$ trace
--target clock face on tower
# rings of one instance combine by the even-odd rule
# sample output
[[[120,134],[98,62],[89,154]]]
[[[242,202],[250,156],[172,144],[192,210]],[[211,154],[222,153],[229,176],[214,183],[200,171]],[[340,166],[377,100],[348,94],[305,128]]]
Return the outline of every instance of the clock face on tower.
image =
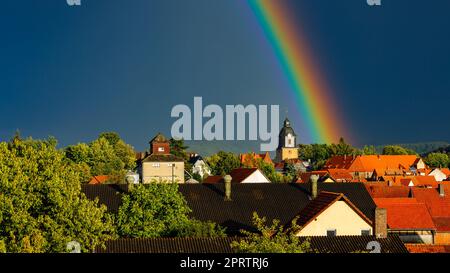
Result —
[[[285,138],[285,145],[283,146],[291,148],[295,147],[295,136],[291,134],[287,134],[287,136]]]

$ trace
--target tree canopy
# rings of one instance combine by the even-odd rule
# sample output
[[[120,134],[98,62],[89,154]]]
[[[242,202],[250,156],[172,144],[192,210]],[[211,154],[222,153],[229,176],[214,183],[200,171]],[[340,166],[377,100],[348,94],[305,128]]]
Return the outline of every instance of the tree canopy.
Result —
[[[241,240],[239,240],[232,242],[232,247],[235,252],[240,253],[303,253],[312,252],[309,240],[300,240],[300,238],[295,235],[295,231],[299,228],[295,220],[292,222],[290,227],[286,229],[280,224],[280,221],[275,219],[270,226],[266,224],[267,221],[265,217],[261,218],[255,211],[253,217],[253,225],[257,228],[257,232],[241,231],[246,237]]]
[[[429,166],[435,168],[446,168],[449,164],[450,162],[449,157],[447,154],[443,153],[429,153],[424,159],[425,163]]]
[[[224,175],[228,174],[234,169],[239,168],[241,164],[239,159],[238,156],[233,153],[229,152],[219,151],[218,153],[211,156],[206,159],[206,161],[211,170],[212,175]]]
[[[416,154],[416,152],[412,150],[396,145],[388,145],[383,148],[382,154],[385,155],[412,155]]]
[[[110,132],[100,134],[99,138],[87,144],[83,143],[66,147],[65,152],[67,158],[78,164],[80,169],[83,170],[84,177],[83,175],[84,182],[88,182],[89,177],[100,175],[109,175],[111,182],[124,182],[124,177],[127,171],[135,169],[135,153],[133,147],[124,142],[117,133]]]
[[[107,213],[105,207],[98,205],[98,201],[89,201],[81,191],[80,179],[81,174],[75,163],[66,159],[63,152],[56,149],[56,140],[52,138],[42,141],[30,139],[23,140],[19,137],[15,137],[10,143],[0,141],[0,250],[10,252],[66,252],[68,242],[75,241],[80,243],[82,251],[91,251],[98,245],[102,245],[106,240],[115,238],[115,230],[111,216]]]
[[[196,237],[205,237],[224,236],[224,230],[217,225],[211,222],[204,223],[189,217],[190,210],[185,199],[179,191],[177,183],[152,183],[135,185],[129,194],[123,196],[122,202],[117,217],[117,226],[119,235],[125,237],[137,237],[142,238],[183,236]]]

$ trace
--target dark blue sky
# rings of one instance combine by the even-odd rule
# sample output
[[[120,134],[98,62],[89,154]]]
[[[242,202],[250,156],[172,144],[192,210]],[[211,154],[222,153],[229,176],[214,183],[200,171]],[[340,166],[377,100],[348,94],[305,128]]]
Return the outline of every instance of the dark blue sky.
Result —
[[[285,111],[296,113],[290,97],[286,80],[280,71],[272,51],[247,4],[242,0],[82,0],[81,7],[69,7],[64,0],[4,0],[0,12],[0,139],[9,139],[17,128],[24,134],[40,139],[52,134],[64,145],[91,140],[103,131],[117,131],[127,141],[139,149],[146,147],[149,140],[158,130],[168,134],[173,121],[170,117],[170,110],[177,103],[192,105],[194,96],[203,96],[204,104],[280,104],[282,117]],[[364,0],[296,0],[288,3],[298,16],[297,20],[307,34],[311,47],[332,90],[356,144],[380,144],[443,140],[450,141],[449,112],[448,105],[450,97],[450,0],[382,0],[382,7],[369,7]],[[310,143],[300,116],[290,116],[302,143]]]

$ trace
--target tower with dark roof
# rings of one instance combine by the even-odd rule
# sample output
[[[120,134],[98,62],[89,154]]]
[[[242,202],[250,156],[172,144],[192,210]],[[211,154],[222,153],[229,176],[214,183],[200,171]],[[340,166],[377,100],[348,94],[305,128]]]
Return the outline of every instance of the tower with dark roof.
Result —
[[[296,138],[297,136],[291,125],[291,123],[287,117],[284,121],[283,126],[279,134],[279,142],[276,154],[276,158],[275,161],[278,162],[284,161],[290,159],[298,159],[298,151]]]

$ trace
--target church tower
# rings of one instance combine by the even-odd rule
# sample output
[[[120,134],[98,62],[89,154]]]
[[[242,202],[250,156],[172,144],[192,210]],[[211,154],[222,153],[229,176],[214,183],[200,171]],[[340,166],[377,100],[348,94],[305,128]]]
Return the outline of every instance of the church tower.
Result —
[[[298,159],[298,150],[296,140],[297,136],[291,126],[290,121],[286,118],[284,122],[283,127],[279,134],[279,143],[277,148],[275,161],[278,162],[284,161],[290,159]]]

